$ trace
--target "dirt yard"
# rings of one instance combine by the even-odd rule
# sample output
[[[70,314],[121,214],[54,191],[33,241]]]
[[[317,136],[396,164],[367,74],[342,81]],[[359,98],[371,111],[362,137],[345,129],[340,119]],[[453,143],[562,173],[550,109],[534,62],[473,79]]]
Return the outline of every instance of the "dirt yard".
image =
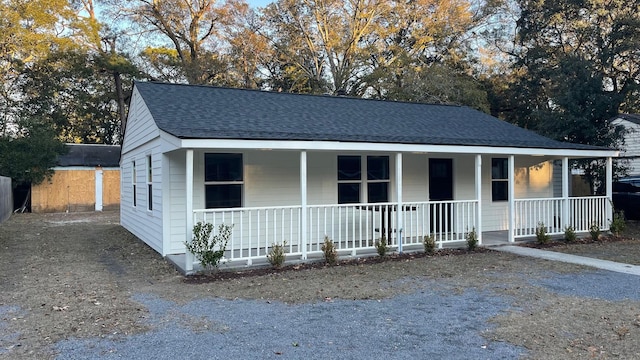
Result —
[[[150,325],[142,320],[147,316],[147,309],[131,298],[136,294],[150,294],[178,303],[186,303],[196,299],[218,297],[229,299],[262,299],[293,304],[321,302],[330,299],[380,299],[415,291],[426,279],[442,281],[456,291],[475,288],[512,298],[514,310],[500,314],[491,320],[497,327],[482,335],[488,339],[506,342],[526,348],[533,359],[640,358],[640,301],[632,299],[610,300],[562,293],[541,285],[549,273],[576,278],[575,288],[580,288],[580,275],[594,270],[573,265],[527,258],[490,251],[451,256],[437,256],[331,267],[309,268],[276,272],[267,271],[253,276],[237,275],[227,279],[205,282],[187,281],[157,254],[119,226],[117,212],[71,214],[19,214],[0,225],[0,358],[55,358],[54,344],[63,339],[104,337],[116,334],[129,335],[148,331]],[[629,222],[624,241],[559,246],[549,249],[640,265],[640,225]]]

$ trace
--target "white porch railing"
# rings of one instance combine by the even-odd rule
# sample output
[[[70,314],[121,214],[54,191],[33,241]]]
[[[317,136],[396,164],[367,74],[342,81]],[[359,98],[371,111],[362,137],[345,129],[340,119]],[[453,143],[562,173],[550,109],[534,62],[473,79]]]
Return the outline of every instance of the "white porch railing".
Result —
[[[233,226],[223,261],[246,261],[248,265],[252,265],[252,260],[258,258],[264,258],[274,243],[281,245],[286,241],[286,250],[288,254],[300,255],[302,248],[300,242],[301,226],[300,218],[301,206],[284,206],[282,207],[264,207],[220,209],[194,210],[194,225],[198,222],[207,222],[214,225],[214,234],[221,224]]]
[[[213,223],[215,232],[220,224],[233,225],[232,233],[223,261],[246,261],[249,266],[256,260],[264,260],[274,243],[281,244],[286,241],[287,256],[320,255],[325,236],[331,239],[338,251],[355,256],[359,251],[375,249],[375,243],[384,237],[391,248],[398,247],[398,236],[402,237],[403,246],[415,245],[421,247],[424,235],[434,235],[437,245],[441,248],[444,244],[465,240],[466,233],[477,226],[477,200],[464,201],[416,202],[402,204],[402,228],[397,228],[398,206],[393,203],[324,205],[307,206],[307,243],[302,245],[301,206],[295,206],[194,210],[194,223],[201,222]]]
[[[611,206],[610,205],[606,196],[597,196],[593,197],[573,197],[566,200],[562,198],[524,199],[515,200],[515,237],[520,237],[535,236],[537,227],[541,224],[543,224],[548,234],[563,234],[566,226],[571,225],[576,232],[587,232],[593,224],[598,225],[600,229],[605,230],[609,228],[609,221],[607,218],[607,206]],[[565,212],[568,216],[568,219],[563,219]],[[565,206],[568,206],[568,211],[564,211]]]
[[[287,257],[321,256],[325,236],[330,238],[339,252],[355,256],[358,252],[374,250],[376,242],[384,237],[393,250],[401,237],[403,246],[422,246],[424,235],[433,235],[439,248],[449,243],[465,241],[469,230],[478,229],[478,201],[474,200],[459,201],[411,202],[402,204],[402,227],[398,229],[398,205],[393,203],[324,205],[307,206],[307,229],[302,229],[302,206],[265,207],[197,210],[193,212],[194,224],[200,221],[212,223],[216,231],[220,224],[233,225],[232,234],[227,246],[223,262],[245,261],[249,266],[257,259],[264,262],[273,244],[282,244],[286,241]],[[608,229],[607,208],[610,204],[605,196],[598,197],[527,199],[515,200],[515,237],[535,236],[535,230],[539,223],[544,223],[548,234],[562,234],[566,225],[572,225],[576,232],[587,232],[594,223],[604,230]],[[561,219],[566,212],[570,218],[568,222]],[[301,243],[306,230],[306,244]],[[568,203],[568,212],[563,210]]]

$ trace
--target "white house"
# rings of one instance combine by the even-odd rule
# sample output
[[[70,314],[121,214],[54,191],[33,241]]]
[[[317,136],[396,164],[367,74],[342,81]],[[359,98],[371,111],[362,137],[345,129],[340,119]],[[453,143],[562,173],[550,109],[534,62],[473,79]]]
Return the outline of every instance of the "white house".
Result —
[[[620,157],[622,159],[628,160],[629,172],[629,176],[640,176],[640,114],[621,114],[612,120],[612,125],[622,125],[627,131],[624,138],[625,140],[625,149],[621,152]]]
[[[465,235],[474,228],[479,235],[492,231],[505,231],[505,241],[534,234],[536,226],[543,222],[549,233],[562,233],[567,225],[586,232],[593,223],[606,230],[611,219],[610,192],[605,196],[569,197],[569,158],[608,158],[607,183],[612,182],[611,158],[618,155],[616,150],[554,141],[467,107],[394,102],[329,96],[317,96],[175,84],[135,82],[122,148],[121,165],[121,224],[162,255],[176,257],[186,252],[184,242],[190,240],[194,222],[203,221],[234,226],[224,261],[250,265],[265,261],[271,244],[287,242],[288,259],[321,256],[320,246],[327,235],[340,252],[353,255],[372,250],[375,242],[384,236],[394,249],[421,248],[423,236],[434,234],[439,245],[465,240]],[[193,270],[193,257],[186,253],[184,266],[187,272]],[[553,171],[553,160],[562,162],[562,172]]]

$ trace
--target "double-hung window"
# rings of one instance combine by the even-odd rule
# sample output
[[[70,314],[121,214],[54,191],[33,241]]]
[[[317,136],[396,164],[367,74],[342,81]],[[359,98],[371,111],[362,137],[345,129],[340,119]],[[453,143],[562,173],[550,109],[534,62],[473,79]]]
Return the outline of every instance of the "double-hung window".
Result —
[[[389,198],[388,194],[389,190],[389,156],[367,156],[367,186],[368,202],[373,203],[388,202]]]
[[[338,204],[355,203],[360,203],[363,184],[363,165],[366,166],[366,188],[367,202],[371,203],[388,202],[389,198],[389,156],[367,156],[364,165],[361,156],[338,156]]]
[[[151,155],[147,155],[147,170],[146,174],[147,194],[147,201],[148,203],[147,210],[152,211],[153,209],[153,200],[152,181],[153,177],[152,170],[152,159]]]
[[[508,181],[509,177],[508,170],[508,158],[492,158],[492,183],[491,181],[492,189],[492,201],[508,201]]]
[[[360,197],[362,177],[361,162],[360,156],[338,156],[338,204],[356,203],[360,203]]]
[[[242,206],[243,178],[243,161],[242,154],[238,153],[209,153],[205,155],[205,204],[206,208],[233,208]]]

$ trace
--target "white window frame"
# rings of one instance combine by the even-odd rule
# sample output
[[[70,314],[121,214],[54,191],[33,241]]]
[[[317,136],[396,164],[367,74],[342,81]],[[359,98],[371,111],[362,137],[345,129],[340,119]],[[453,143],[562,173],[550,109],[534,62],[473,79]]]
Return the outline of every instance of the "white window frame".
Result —
[[[203,173],[204,181],[204,193],[205,209],[207,201],[206,197],[206,190],[207,186],[226,185],[240,185],[240,207],[244,207],[244,180],[245,176],[244,165],[245,157],[243,153],[212,153],[210,152],[205,154],[203,159],[204,163],[204,175]],[[226,181],[206,181],[206,154],[229,154],[240,155],[241,166],[242,170],[242,180]]]
[[[132,192],[132,207],[136,208],[137,206],[137,177],[136,162],[134,159],[132,162],[132,174],[131,178]]]
[[[391,178],[390,171],[391,173],[390,164],[390,157],[387,155],[370,155],[366,157],[366,161],[364,165],[366,175],[366,188],[367,202],[370,202],[369,197],[369,184],[378,183],[387,183],[387,192],[386,197],[388,203],[390,199],[390,176]],[[387,174],[388,175],[387,179],[383,179],[369,180],[368,175],[369,166],[368,162],[370,157],[381,157],[386,158],[387,162],[388,169]]]
[[[362,157],[358,155],[337,155],[336,171],[336,175],[338,187],[337,190],[337,203],[340,204],[348,204],[348,203],[340,201],[340,189],[339,191],[340,184],[359,184],[358,201],[353,203],[361,203],[363,190],[363,168]],[[360,164],[360,179],[350,180],[340,180],[339,177],[340,169],[339,165],[340,161],[338,160],[342,157],[350,157],[359,158]]]
[[[509,166],[508,163],[509,159],[507,158],[496,157],[491,159],[492,163],[491,164],[491,198],[492,202],[505,202],[509,201],[509,193],[508,188],[509,178],[513,175],[508,173]],[[505,162],[506,169],[507,173],[506,178],[494,178],[493,169],[493,164],[494,160],[500,160]],[[506,188],[506,199],[497,199],[499,200],[494,199],[493,184],[496,183],[504,183]]]
[[[153,170],[152,155],[147,155],[146,159],[147,167],[146,175],[147,195],[147,211],[153,211]]]

